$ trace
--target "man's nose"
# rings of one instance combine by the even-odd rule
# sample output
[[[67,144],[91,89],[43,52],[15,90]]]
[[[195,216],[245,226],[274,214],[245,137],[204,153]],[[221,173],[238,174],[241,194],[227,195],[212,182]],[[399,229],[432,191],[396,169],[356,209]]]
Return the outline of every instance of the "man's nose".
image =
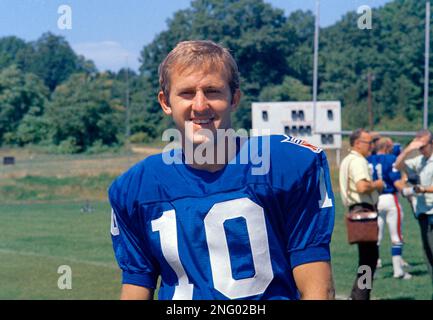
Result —
[[[194,111],[200,112],[204,111],[208,109],[208,102],[206,97],[203,91],[199,90],[196,93],[193,103],[193,107],[192,105]]]

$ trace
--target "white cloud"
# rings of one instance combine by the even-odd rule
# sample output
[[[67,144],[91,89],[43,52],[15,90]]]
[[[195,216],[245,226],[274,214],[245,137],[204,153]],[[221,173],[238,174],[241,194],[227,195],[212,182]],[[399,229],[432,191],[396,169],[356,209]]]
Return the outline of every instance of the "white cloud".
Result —
[[[104,41],[100,42],[91,42],[72,44],[72,47],[76,53],[84,56],[88,59],[92,59],[100,71],[109,70],[116,71],[127,66],[128,65],[130,69],[138,70],[139,66],[138,57],[138,53],[131,52],[121,46],[118,42],[112,41]]]

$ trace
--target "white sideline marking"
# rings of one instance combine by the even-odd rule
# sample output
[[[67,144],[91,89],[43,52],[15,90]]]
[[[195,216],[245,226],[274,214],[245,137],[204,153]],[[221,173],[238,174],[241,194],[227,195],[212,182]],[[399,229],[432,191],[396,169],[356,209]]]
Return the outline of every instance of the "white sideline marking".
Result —
[[[108,268],[113,269],[118,269],[118,268],[115,264],[99,262],[84,260],[65,257],[51,255],[41,254],[33,252],[18,251],[16,250],[4,249],[0,248],[0,253],[11,254],[16,254],[26,256],[32,256],[46,258],[54,258],[75,263],[87,264],[89,265]]]

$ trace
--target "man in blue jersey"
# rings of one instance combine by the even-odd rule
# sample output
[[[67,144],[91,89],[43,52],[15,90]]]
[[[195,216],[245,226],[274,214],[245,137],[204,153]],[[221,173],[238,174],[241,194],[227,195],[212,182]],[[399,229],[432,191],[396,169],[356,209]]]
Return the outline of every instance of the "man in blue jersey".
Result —
[[[384,183],[384,188],[379,196],[378,205],[378,223],[379,229],[378,242],[378,246],[380,246],[383,236],[385,222],[387,223],[392,243],[391,255],[392,255],[393,274],[394,278],[406,279],[410,279],[411,275],[402,268],[406,264],[402,258],[403,244],[402,226],[403,220],[403,211],[398,199],[398,192],[403,189],[404,183],[401,179],[401,174],[394,166],[397,157],[393,154],[393,143],[391,139],[387,137],[381,137],[377,143],[377,153],[366,158],[373,173],[373,180],[381,179]],[[381,267],[381,260],[378,258],[378,267]]]
[[[228,50],[210,41],[186,41],[178,44],[162,62],[159,69],[161,90],[157,97],[165,115],[171,116],[178,130],[182,148],[149,157],[140,162],[114,181],[109,190],[109,198],[113,209],[111,231],[115,255],[122,272],[122,299],[152,299],[158,276],[162,280],[158,293],[158,299],[328,299],[334,296],[329,247],[334,221],[334,202],[326,156],[321,150],[303,141],[286,136],[261,136],[241,139],[226,133],[231,131],[231,114],[240,102],[239,75],[237,65]],[[257,170],[257,159],[263,159],[262,170]]]

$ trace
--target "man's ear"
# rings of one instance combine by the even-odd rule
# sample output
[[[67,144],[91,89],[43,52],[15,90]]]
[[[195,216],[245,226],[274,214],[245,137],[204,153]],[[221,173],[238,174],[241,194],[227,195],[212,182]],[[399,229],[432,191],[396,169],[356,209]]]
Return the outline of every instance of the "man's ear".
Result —
[[[171,115],[172,113],[171,107],[170,106],[168,100],[163,91],[160,91],[158,94],[158,100],[163,111],[166,115]]]
[[[236,90],[232,97],[231,106],[233,112],[238,106],[240,102],[241,98],[241,91],[238,89],[236,89]]]

